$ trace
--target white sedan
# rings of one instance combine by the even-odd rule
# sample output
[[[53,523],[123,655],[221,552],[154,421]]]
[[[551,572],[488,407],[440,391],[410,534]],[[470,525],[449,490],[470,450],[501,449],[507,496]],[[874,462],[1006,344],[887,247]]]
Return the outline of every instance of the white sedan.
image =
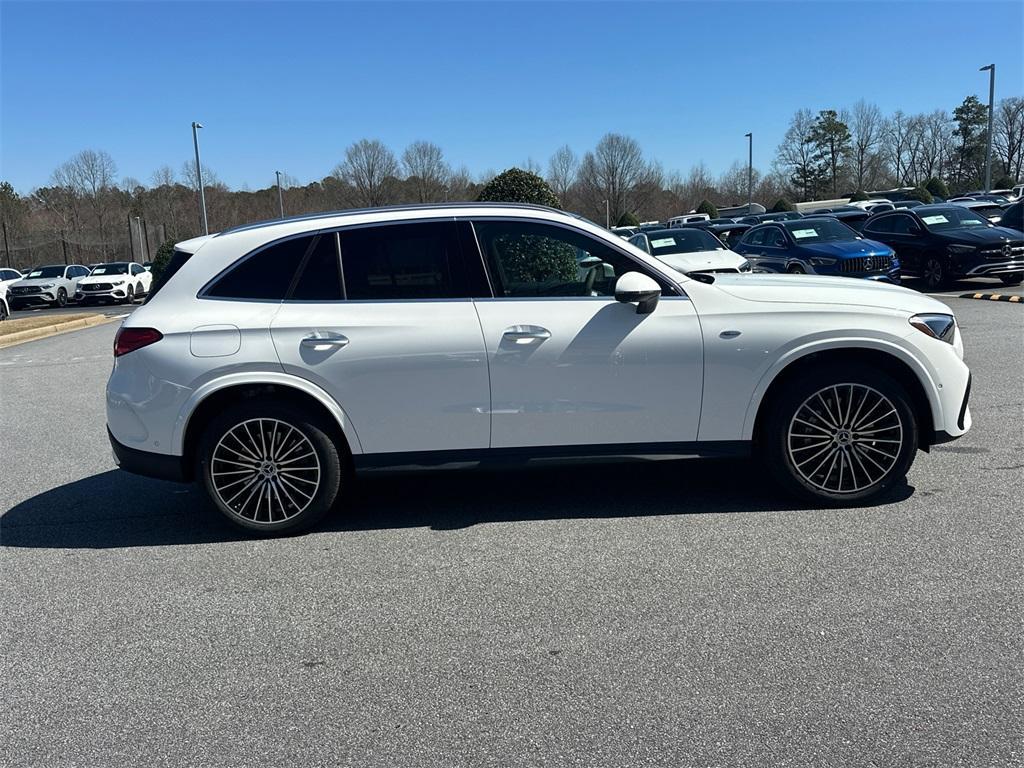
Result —
[[[96,265],[88,276],[79,281],[75,296],[79,303],[86,304],[102,301],[108,301],[116,303],[131,303],[148,295],[152,284],[153,275],[140,264],[133,262],[112,262]]]
[[[640,233],[629,239],[630,243],[663,262],[675,270],[684,274],[705,273],[734,273],[751,271],[750,263],[742,256],[727,248],[715,235],[700,228],[673,227],[669,229],[655,230]]]

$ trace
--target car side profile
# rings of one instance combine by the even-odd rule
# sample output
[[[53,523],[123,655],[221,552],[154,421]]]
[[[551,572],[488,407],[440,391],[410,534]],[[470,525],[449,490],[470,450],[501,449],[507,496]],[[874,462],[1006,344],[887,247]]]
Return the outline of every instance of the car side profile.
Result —
[[[179,481],[198,480],[218,510],[239,526],[270,535],[311,526],[350,493],[352,472],[367,469],[590,458],[757,455],[782,486],[817,502],[848,505],[874,499],[903,478],[919,449],[957,438],[970,429],[970,376],[954,314],[934,298],[893,286],[827,277],[713,274],[691,279],[591,222],[550,208],[511,204],[450,204],[347,211],[252,225],[179,243],[161,281],[144,304],[125,319],[117,334],[106,396],[110,443],[123,470]]]
[[[99,302],[126,303],[130,304],[145,297],[150,291],[153,275],[137,262],[112,262],[95,266],[87,277],[81,279],[77,284],[75,299],[84,305]]]
[[[1009,285],[1019,284],[1024,276],[1024,240],[1020,232],[993,225],[987,219],[965,206],[947,203],[877,214],[864,227],[863,234],[888,245],[898,254],[904,272],[921,278],[929,291],[946,286],[955,277],[994,277]]]
[[[891,248],[882,243],[866,239],[828,214],[821,216],[759,225],[748,231],[734,248],[737,253],[749,260],[758,271],[827,275],[862,278],[896,283],[900,283],[900,263]]]
[[[8,294],[12,309],[20,309],[33,306],[42,306],[63,307],[74,297],[78,282],[90,272],[87,267],[80,265],[67,265],[59,264],[32,268],[22,279],[10,285]]]

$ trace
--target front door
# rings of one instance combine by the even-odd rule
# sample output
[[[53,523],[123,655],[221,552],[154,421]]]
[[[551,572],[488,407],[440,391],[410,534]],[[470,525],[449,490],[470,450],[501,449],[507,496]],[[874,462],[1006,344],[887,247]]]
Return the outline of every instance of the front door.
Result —
[[[345,411],[366,454],[447,450],[474,450],[488,447],[490,423],[487,362],[480,328],[460,254],[454,221],[379,225],[321,234],[289,299],[282,304],[271,325],[274,343],[285,371],[309,379],[330,393]]]
[[[520,220],[480,219],[474,221],[478,241],[490,267],[495,297],[476,301],[490,365],[491,448],[571,446],[687,442],[696,440],[702,394],[702,340],[692,302],[683,295],[664,295],[653,314],[637,315],[637,306],[614,301],[615,280],[626,272],[648,269],[619,251],[582,231],[550,224]],[[667,287],[664,277],[650,274]]]

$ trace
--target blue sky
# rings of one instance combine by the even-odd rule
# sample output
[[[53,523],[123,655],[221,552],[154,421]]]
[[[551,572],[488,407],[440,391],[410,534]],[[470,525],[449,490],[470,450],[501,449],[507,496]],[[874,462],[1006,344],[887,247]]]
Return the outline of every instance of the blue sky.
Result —
[[[755,166],[766,169],[795,109],[843,108],[864,97],[888,111],[952,110],[969,93],[987,100],[987,75],[977,67],[997,63],[997,98],[1024,94],[1024,2],[924,2],[704,2],[566,3],[516,2],[296,3],[250,2],[0,3],[1,175],[23,193],[45,183],[56,166],[83,148],[104,149],[114,157],[121,175],[145,181],[163,163],[178,171],[191,154],[191,120],[201,121],[203,160],[230,186],[268,187],[277,168],[305,182],[324,177],[339,162],[348,143],[363,137],[381,138],[398,153],[411,141],[425,138],[441,145],[449,161],[477,173],[534,160],[545,167],[552,150],[567,142],[581,155],[608,131],[630,134],[669,170],[685,171],[702,160],[715,175],[746,158],[746,131],[755,133]]]

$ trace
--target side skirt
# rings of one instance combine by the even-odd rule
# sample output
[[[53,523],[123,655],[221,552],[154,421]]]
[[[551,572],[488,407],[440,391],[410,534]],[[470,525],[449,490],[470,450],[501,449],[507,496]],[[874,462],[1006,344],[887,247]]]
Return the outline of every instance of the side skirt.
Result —
[[[698,442],[580,445],[438,451],[362,454],[352,457],[356,471],[388,470],[395,471],[413,471],[419,469],[436,468],[506,467],[580,463],[596,461],[651,461],[687,458],[740,458],[751,456],[751,441],[708,441]]]

